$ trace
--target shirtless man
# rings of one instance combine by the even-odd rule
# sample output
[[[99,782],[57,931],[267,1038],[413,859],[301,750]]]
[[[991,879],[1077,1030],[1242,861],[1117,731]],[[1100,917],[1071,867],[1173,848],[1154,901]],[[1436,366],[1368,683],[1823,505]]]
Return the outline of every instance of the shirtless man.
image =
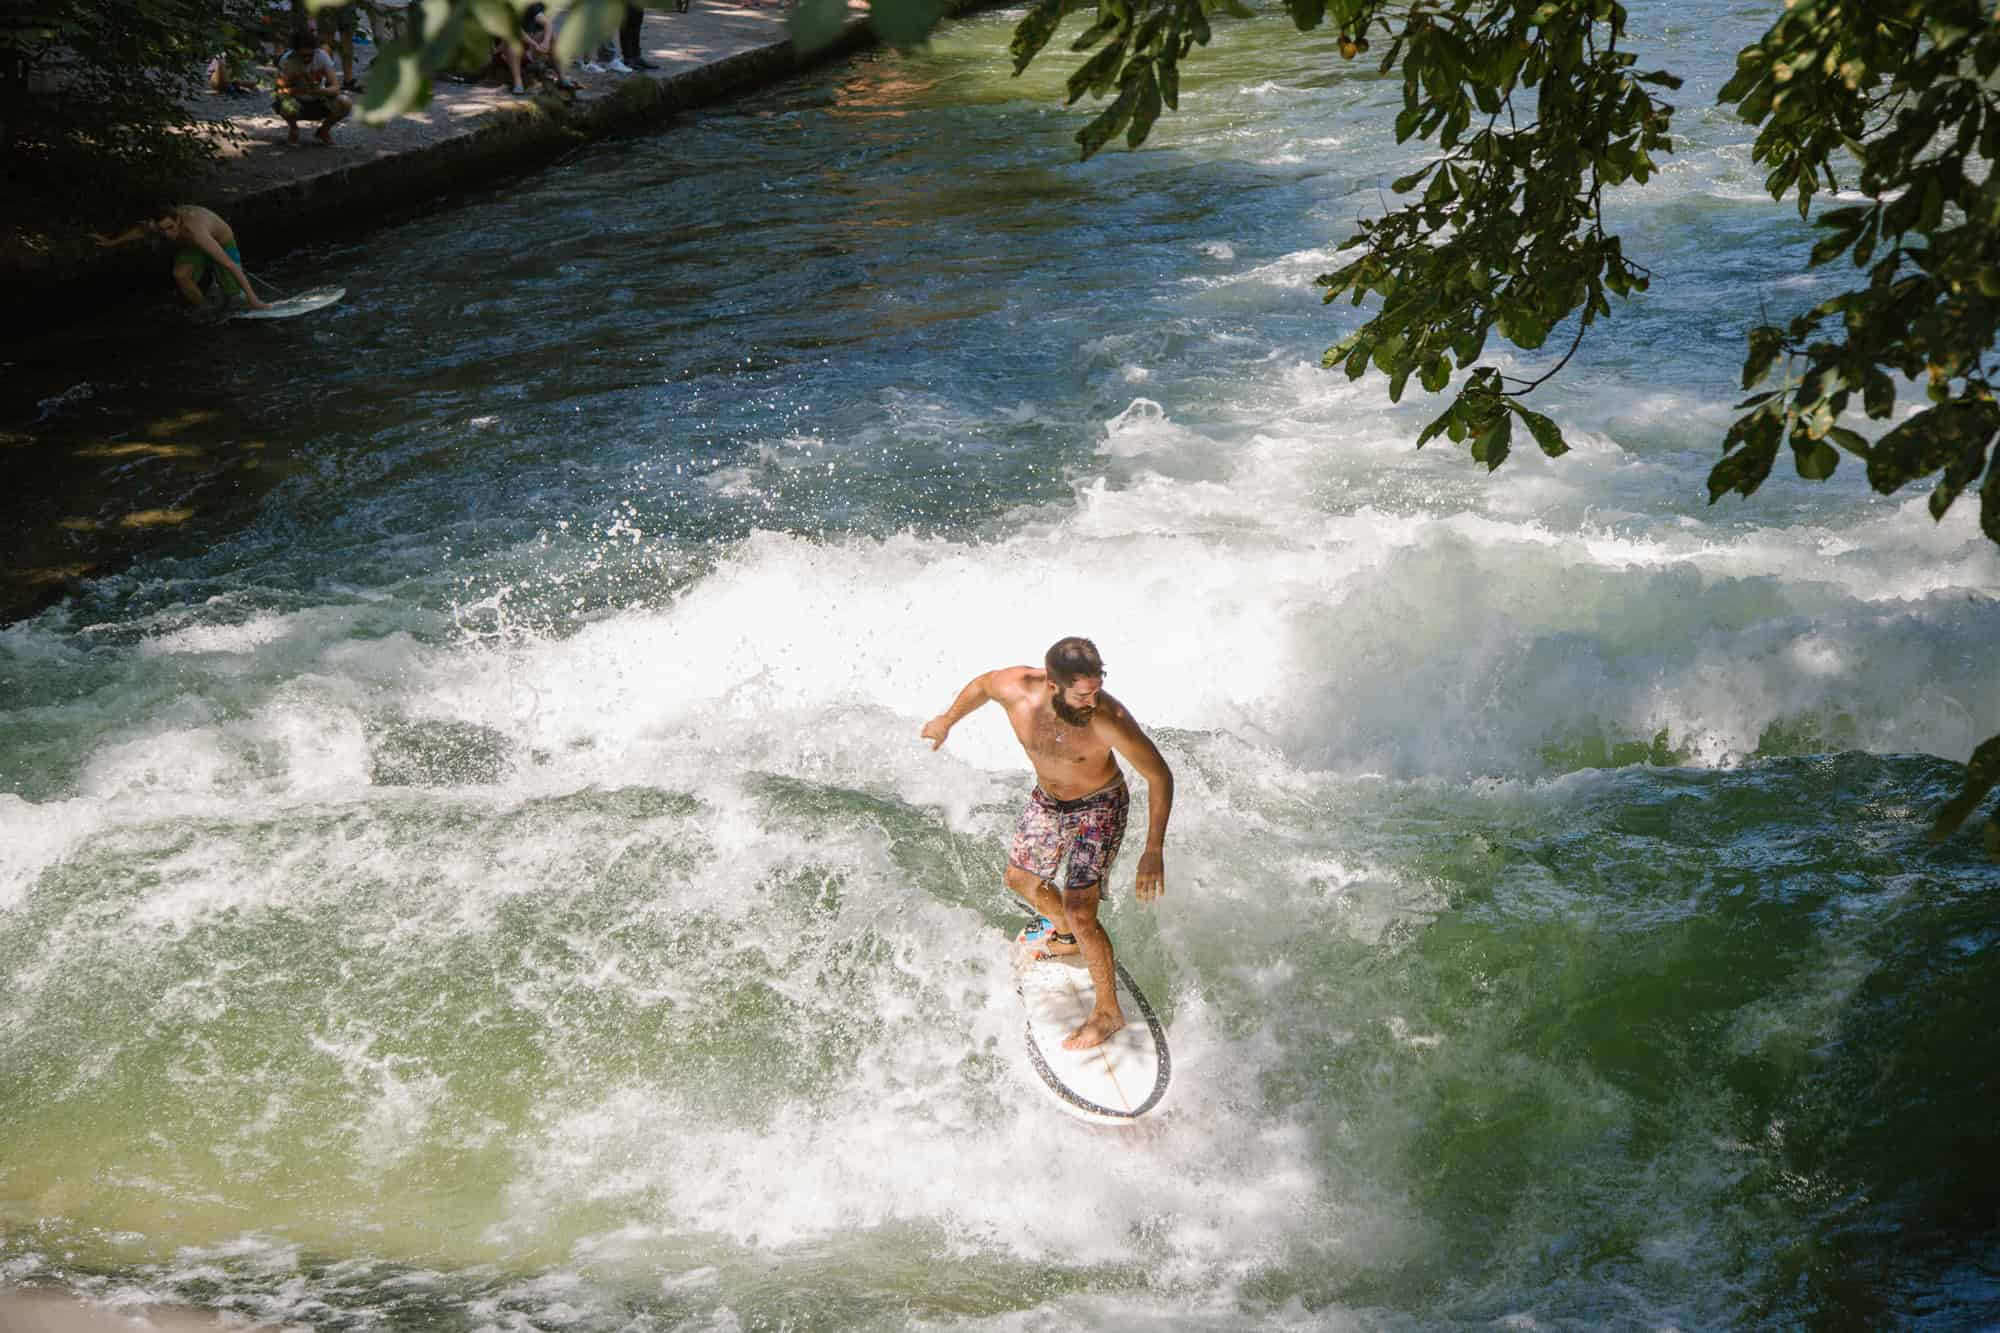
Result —
[[[227,296],[239,290],[252,308],[265,308],[267,304],[259,298],[242,266],[233,230],[219,215],[199,205],[183,204],[164,207],[156,217],[134,225],[115,236],[95,235],[100,245],[118,245],[149,232],[182,244],[174,259],[173,275],[178,288],[187,303],[199,307],[207,303],[207,285],[215,280]]]
[[[1063,929],[1050,937],[1049,954],[1083,953],[1097,997],[1091,1016],[1063,1042],[1067,1050],[1097,1047],[1126,1023],[1116,997],[1112,945],[1097,916],[1103,882],[1123,840],[1128,804],[1125,780],[1112,752],[1122,755],[1148,782],[1149,834],[1137,868],[1136,894],[1149,903],[1164,892],[1163,842],[1173,800],[1173,776],[1164,758],[1122,704],[1101,689],[1105,669],[1096,647],[1087,639],[1069,636],[1048,649],[1043,670],[1025,666],[996,669],[975,678],[963,688],[948,711],[924,725],[920,735],[938,749],[955,723],[990,700],[1000,702],[1039,779],[1019,820],[1004,877],[1006,886]],[[1066,852],[1069,860],[1061,889],[1052,882]]]

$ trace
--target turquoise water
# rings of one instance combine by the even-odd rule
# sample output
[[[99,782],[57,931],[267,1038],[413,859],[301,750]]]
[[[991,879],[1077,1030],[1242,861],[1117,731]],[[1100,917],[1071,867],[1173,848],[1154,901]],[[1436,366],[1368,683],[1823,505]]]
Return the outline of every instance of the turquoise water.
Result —
[[[1684,74],[1687,141],[1658,187],[1617,201],[1629,249],[1660,276],[1545,394],[1578,450],[1485,475],[1445,449],[1409,449],[1427,410],[1315,368],[1354,315],[1321,308],[1309,280],[1408,158],[1384,133],[1390,88],[1273,17],[1230,26],[1146,151],[1073,164],[1058,65],[1007,78],[1007,14],[956,25],[925,54],[865,58],[274,265],[274,283],[351,287],[331,316],[199,341],[107,322],[38,348],[13,371],[21,421],[110,437],[209,411],[175,438],[261,463],[135,562],[0,637],[0,1285],[57,1283],[109,1304],[170,1301],[313,1330],[482,1330],[1985,1326],[2000,1318],[2000,1187],[1994,1180],[1999,872],[1968,837],[1931,845],[1922,832],[1976,740],[2000,730],[2000,561],[1966,512],[1933,526],[1918,497],[1875,498],[1852,468],[1820,487],[1778,476],[1751,502],[1702,503],[1750,322],[1808,298],[1797,215],[1763,200],[1740,126],[1703,108],[1762,11],[1655,7],[1639,22]],[[934,755],[915,735],[970,675],[1088,632],[1179,775],[1164,903],[1137,905],[1124,861],[1107,919],[1122,956],[1168,1019],[1177,1083],[1158,1121],[1122,1134],[1067,1121],[1034,1092],[1006,970],[999,858],[1028,775],[998,714],[974,716]]]

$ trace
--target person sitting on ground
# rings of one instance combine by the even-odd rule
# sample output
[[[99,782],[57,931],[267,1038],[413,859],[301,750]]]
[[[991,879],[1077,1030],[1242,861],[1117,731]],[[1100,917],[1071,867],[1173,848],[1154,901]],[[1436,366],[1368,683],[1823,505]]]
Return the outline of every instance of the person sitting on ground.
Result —
[[[521,17],[522,44],[518,46],[499,38],[494,41],[493,62],[504,67],[511,82],[511,90],[516,96],[525,94],[524,76],[552,82],[559,89],[570,91],[576,87],[561,71],[554,49],[556,24],[547,17],[547,4],[531,3]]]
[[[330,55],[316,44],[311,27],[294,29],[291,46],[278,61],[278,93],[272,104],[273,111],[288,123],[287,144],[299,145],[299,121],[314,120],[320,122],[314,138],[322,145],[331,147],[331,128],[352,111],[352,99],[339,91],[339,75]]]
[[[254,72],[240,53],[229,49],[213,57],[207,67],[206,82],[211,91],[220,94],[244,94],[258,91]]]
[[[243,266],[232,228],[218,214],[197,204],[163,205],[154,216],[114,236],[93,233],[99,245],[116,246],[149,233],[181,244],[173,265],[173,278],[183,298],[194,307],[206,307],[212,288],[218,288],[225,302],[240,294],[252,309],[263,309],[268,304],[258,297]]]

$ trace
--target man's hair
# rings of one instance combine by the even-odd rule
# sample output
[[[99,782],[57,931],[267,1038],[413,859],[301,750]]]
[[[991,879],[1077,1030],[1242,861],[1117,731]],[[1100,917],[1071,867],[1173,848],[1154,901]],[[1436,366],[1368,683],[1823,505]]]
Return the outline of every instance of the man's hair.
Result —
[[[1050,647],[1045,655],[1045,666],[1050,677],[1058,686],[1066,687],[1079,677],[1102,677],[1106,670],[1098,649],[1090,639],[1071,635],[1060,640]]]
[[[309,26],[295,26],[292,31],[290,39],[291,49],[295,52],[312,48],[316,43],[315,31]]]

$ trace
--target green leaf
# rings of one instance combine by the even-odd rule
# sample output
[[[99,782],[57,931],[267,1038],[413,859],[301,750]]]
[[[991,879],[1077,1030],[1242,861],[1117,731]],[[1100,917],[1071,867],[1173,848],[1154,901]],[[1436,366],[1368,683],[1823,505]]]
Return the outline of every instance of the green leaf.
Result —
[[[1020,75],[1058,29],[1065,12],[1064,0],[1042,0],[1029,8],[1016,26],[1009,47],[1015,76]]]
[[[1752,329],[1748,336],[1749,350],[1742,373],[1741,388],[1747,391],[1763,380],[1783,348],[1784,334],[1783,329],[1770,325],[1761,325]]]
[[[838,38],[848,17],[847,0],[798,0],[785,20],[787,31],[795,48],[803,54],[827,47]]]
[[[1986,739],[1975,749],[1968,764],[1960,792],[1941,809],[1931,831],[1931,837],[1942,839],[1959,828],[2000,780],[2000,735]]]
[[[2000,429],[2000,406],[1983,399],[1960,399],[1927,408],[1884,435],[1870,451],[1867,469],[1870,485],[1879,493],[1890,494],[1904,485],[1945,466],[1966,451],[1976,447],[1983,450],[1996,429]]]
[[[1108,90],[1112,79],[1127,53],[1123,42],[1115,42],[1100,51],[1071,73],[1067,81],[1067,104],[1073,104],[1087,92],[1102,93]],[[1099,139],[1100,144],[1116,131],[1114,127]]]
[[[1893,410],[1896,394],[1896,387],[1892,378],[1884,372],[1871,367],[1863,381],[1864,411],[1869,418],[1878,420],[1887,417]]]
[[[1288,6],[1296,27],[1300,31],[1308,31],[1316,27],[1322,22],[1325,12],[1325,0],[1288,0]]]
[[[369,76],[362,102],[362,118],[365,123],[381,124],[422,106],[429,100],[431,85],[418,52],[411,49],[391,53],[388,49],[379,54],[369,68]]]
[[[1824,481],[1834,474],[1839,462],[1839,451],[1826,441],[1803,438],[1795,434],[1792,441],[1796,470],[1801,478],[1811,481]]]
[[[1161,94],[1153,68],[1149,63],[1141,75],[1137,86],[1137,100],[1127,132],[1127,149],[1136,149],[1147,137],[1161,110]]]
[[[1431,440],[1444,432],[1457,419],[1459,412],[1459,403],[1455,403],[1425,426],[1416,441],[1416,448],[1420,449]]]
[[[945,13],[945,0],[869,0],[870,25],[885,42],[898,49],[908,49],[922,45],[927,40]]]
[[[1120,28],[1120,17],[1115,14],[1106,14],[1077,37],[1070,45],[1071,52],[1081,53],[1091,49],[1106,36]]]
[[[1516,401],[1508,398],[1507,405],[1526,425],[1537,445],[1548,458],[1556,458],[1566,454],[1569,450],[1560,430],[1551,418],[1526,408]]]
[[[615,35],[621,22],[624,8],[623,0],[575,0],[564,16],[557,33],[556,48],[559,60],[565,65],[582,61],[601,44]],[[373,79],[373,67],[371,67],[371,86]]]
[[[1131,115],[1136,101],[1136,90],[1129,85],[1097,117],[1077,133],[1076,138],[1082,150],[1082,157],[1088,159],[1125,126]]]
[[[474,19],[485,31],[496,39],[516,44],[520,41],[519,19],[515,9],[505,0],[470,0],[469,9]]]
[[[1471,455],[1474,460],[1485,463],[1490,472],[1497,469],[1505,460],[1510,451],[1512,417],[1503,411],[1494,415],[1482,430],[1475,437],[1471,446]]]
[[[1752,494],[1763,482],[1774,465],[1783,430],[1783,417],[1772,405],[1734,421],[1724,440],[1725,456],[1711,471],[1707,480],[1712,505],[1724,494],[1733,491],[1745,496]]]
[[[1389,188],[1396,193],[1408,193],[1440,164],[1436,161],[1432,161],[1419,169],[1404,176],[1394,179]]]
[[[1365,326],[1350,334],[1328,349],[1323,355],[1321,364],[1323,368],[1330,369],[1346,360],[1357,347],[1368,331]]]

